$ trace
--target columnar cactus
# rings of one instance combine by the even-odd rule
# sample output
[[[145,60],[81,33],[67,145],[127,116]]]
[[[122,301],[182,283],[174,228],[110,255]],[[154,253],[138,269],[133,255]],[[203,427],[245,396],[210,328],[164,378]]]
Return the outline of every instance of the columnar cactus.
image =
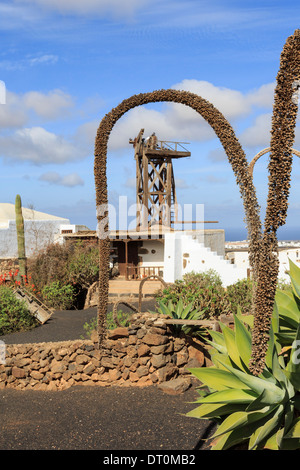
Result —
[[[24,221],[22,213],[22,207],[20,194],[16,196],[15,204],[16,226],[17,236],[18,252],[19,268],[19,272],[18,276],[21,281],[22,277],[26,275],[26,263],[25,242]]]

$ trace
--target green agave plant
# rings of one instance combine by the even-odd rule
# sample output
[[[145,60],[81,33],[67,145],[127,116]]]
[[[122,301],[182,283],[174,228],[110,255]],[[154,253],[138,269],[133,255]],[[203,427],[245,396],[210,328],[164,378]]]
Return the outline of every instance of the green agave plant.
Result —
[[[221,332],[210,331],[212,340],[208,342],[211,346],[212,367],[190,369],[190,372],[202,382],[202,386],[198,390],[200,397],[196,402],[198,406],[186,415],[191,417],[216,421],[218,425],[213,437],[212,450],[225,450],[241,443],[247,443],[249,450],[269,449],[274,450],[287,450],[300,449],[300,360],[297,356],[297,347],[300,343],[299,309],[300,281],[300,269],[291,263],[290,273],[294,295],[284,302],[280,293],[276,299],[270,332],[270,336],[265,368],[262,374],[257,377],[250,373],[248,367],[251,355],[251,317],[245,317],[239,314],[235,316],[234,330],[221,323]],[[280,341],[285,338],[284,347]]]
[[[275,302],[275,306],[276,312],[279,318],[279,331],[275,334],[281,344],[287,346],[291,346],[294,340],[300,319],[300,268],[289,259],[289,273],[291,282],[292,290],[288,291],[278,289],[276,293]]]
[[[174,319],[183,320],[199,320],[203,319],[203,315],[204,311],[200,311],[196,309],[193,309],[193,302],[189,303],[189,304],[185,306],[181,298],[178,302],[174,302],[171,300],[166,304],[159,300],[158,299],[158,303],[157,312],[161,314],[168,315]],[[174,325],[174,330],[178,332],[182,331],[188,335],[198,335],[200,336],[207,335],[207,330],[204,328],[198,326],[196,327],[192,325]]]

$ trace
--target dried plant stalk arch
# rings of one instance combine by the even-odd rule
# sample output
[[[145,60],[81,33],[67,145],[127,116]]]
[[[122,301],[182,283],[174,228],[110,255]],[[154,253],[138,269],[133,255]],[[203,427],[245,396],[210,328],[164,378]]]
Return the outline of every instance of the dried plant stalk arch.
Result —
[[[114,125],[126,112],[135,107],[152,102],[171,102],[180,103],[190,107],[200,114],[214,130],[221,142],[234,172],[244,205],[249,242],[249,262],[253,270],[255,286],[253,303],[255,316],[252,337],[252,355],[249,365],[250,372],[258,376],[264,368],[269,336],[268,336],[273,308],[279,267],[277,254],[278,246],[276,234],[278,228],[285,223],[287,211],[292,161],[292,150],[298,106],[294,99],[295,89],[294,84],[300,77],[300,30],[296,30],[294,34],[288,38],[282,52],[275,93],[272,122],[269,169],[269,189],[263,233],[259,213],[259,208],[252,176],[243,150],[231,126],[221,113],[210,103],[199,96],[190,92],[173,90],[161,90],[135,95],[125,100],[103,118],[98,129],[95,144],[95,153],[94,168],[98,225],[104,225],[106,235],[99,237],[100,264],[99,277],[98,328],[99,346],[105,334],[105,328],[108,298],[109,276],[109,254],[107,180],[106,171],[108,138]]]
[[[256,163],[261,157],[267,153],[269,153],[271,149],[271,147],[267,147],[256,154],[251,161],[249,165],[249,171],[251,175],[252,177],[253,175],[254,167]],[[292,148],[291,151],[291,153],[299,157],[300,157],[300,151],[297,150]]]
[[[191,92],[170,89],[138,94],[126,99],[113,109],[102,119],[97,132],[95,143],[95,152],[94,169],[98,226],[104,227],[104,236],[99,237],[100,264],[99,277],[98,326],[99,346],[105,334],[105,320],[107,311],[109,280],[109,261],[108,214],[107,179],[106,171],[107,161],[107,147],[109,136],[116,122],[129,110],[148,103],[161,102],[171,102],[183,104],[193,109],[200,114],[213,129],[219,138],[234,172],[244,205],[250,243],[250,263],[256,273],[259,257],[258,249],[261,236],[261,228],[258,205],[254,186],[248,170],[248,163],[244,152],[231,126],[220,111],[209,102],[201,97]]]
[[[165,289],[168,285],[164,280],[163,278],[157,275],[152,274],[142,279],[140,283],[139,288],[138,305],[139,311],[141,311],[142,301],[142,291],[145,283],[151,279],[155,279],[159,280],[164,287]]]

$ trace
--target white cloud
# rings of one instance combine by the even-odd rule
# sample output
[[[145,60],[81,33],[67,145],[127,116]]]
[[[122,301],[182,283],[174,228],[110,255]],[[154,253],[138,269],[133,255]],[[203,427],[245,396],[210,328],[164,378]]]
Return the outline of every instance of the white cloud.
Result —
[[[197,94],[210,102],[224,114],[227,119],[232,119],[246,115],[252,110],[248,98],[239,91],[234,90],[222,87],[218,87],[209,82],[204,81],[186,79],[181,82],[171,87],[178,90],[186,90]]]
[[[247,94],[247,98],[249,102],[251,105],[255,105],[261,107],[272,108],[274,100],[274,92],[276,84],[277,83],[273,82],[271,83],[265,84],[260,87],[256,90],[252,91]]]
[[[74,187],[80,185],[84,185],[84,181],[82,179],[78,174],[74,172],[64,176],[59,175],[59,173],[52,171],[50,171],[43,174],[39,177],[39,180],[47,182],[51,184],[55,184],[68,187]]]
[[[37,115],[43,118],[50,119],[54,119],[61,116],[67,110],[73,107],[74,105],[72,98],[69,94],[65,93],[58,89],[50,91],[47,94],[35,91],[26,92],[21,99],[27,109],[33,109]]]
[[[134,138],[139,132],[141,128],[145,129],[144,135],[145,139],[149,135],[155,132],[159,139],[164,140],[178,141],[189,140],[197,140],[202,141],[211,139],[215,136],[214,132],[206,122],[193,110],[179,104],[169,105],[165,106],[163,111],[159,111],[142,107],[138,107],[129,111],[126,115],[117,122],[112,131],[109,142],[109,150],[116,150],[122,148],[128,147],[129,138]]]
[[[40,56],[27,56],[23,58],[18,58],[17,60],[9,59],[5,59],[0,61],[0,68],[9,71],[22,71],[31,67],[42,65],[52,65],[56,63],[59,59],[57,55],[49,54],[45,54]]]
[[[2,155],[6,160],[19,161],[27,161],[35,164],[58,163],[58,164],[82,158],[82,154],[78,151],[76,147],[62,137],[48,131],[40,127],[33,127],[31,128],[18,129],[12,136],[0,136],[0,150]]]
[[[166,140],[190,140],[202,142],[216,138],[214,131],[198,113],[189,107],[174,103],[167,103],[162,106],[160,110],[150,109],[150,105],[146,107],[138,107],[131,110],[117,122],[112,131],[109,143],[110,151],[128,147],[128,139],[136,136],[141,128],[145,128],[145,136],[154,131],[159,138]],[[245,93],[235,90],[216,86],[206,81],[190,80],[186,79],[172,87],[173,89],[190,91],[199,95],[210,102],[223,113],[230,123],[249,117],[254,110],[272,107],[274,88],[275,83],[265,84],[255,90]],[[268,139],[269,135],[265,134],[266,126],[264,116],[257,125],[264,121],[264,128],[245,131],[243,136],[246,142],[251,144],[252,133],[254,132],[255,140],[259,143]]]
[[[50,54],[45,54],[43,55],[38,57],[28,58],[28,62],[30,65],[43,64],[55,64],[58,60],[58,56]]]
[[[44,9],[53,10],[63,14],[88,15],[95,15],[112,14],[119,17],[123,15],[126,17],[130,17],[140,8],[150,3],[149,0],[84,0],[86,1],[80,0],[18,0],[16,2],[31,5],[35,5]]]
[[[248,127],[245,131],[243,131],[239,137],[242,145],[251,148],[258,147],[262,149],[270,146],[270,142],[271,134],[270,136],[271,126],[271,121],[272,113],[265,113],[256,117],[256,118],[252,126]]]
[[[100,120],[94,120],[83,124],[78,127],[74,135],[74,142],[80,147],[85,148],[93,152],[94,148],[95,139],[98,127],[100,123]]]
[[[21,127],[28,123],[30,118],[30,112],[33,111],[38,118],[52,120],[66,116],[69,110],[74,107],[74,103],[72,97],[68,94],[58,89],[45,93],[34,91],[30,91],[24,94],[18,94],[8,91],[6,93],[6,104],[1,106],[0,107],[0,129],[15,128]]]
[[[0,130],[3,129],[17,128],[25,125],[28,120],[27,116],[26,111],[23,106],[20,106],[20,102],[17,94],[6,91],[6,101],[5,105],[0,105]]]

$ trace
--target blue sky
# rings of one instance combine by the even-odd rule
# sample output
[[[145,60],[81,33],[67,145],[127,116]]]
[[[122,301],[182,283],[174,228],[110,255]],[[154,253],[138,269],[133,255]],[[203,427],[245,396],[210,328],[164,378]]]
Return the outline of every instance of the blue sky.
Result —
[[[93,165],[94,143],[97,127],[106,113],[132,94],[166,88],[183,89],[198,93],[219,108],[231,123],[250,161],[258,151],[269,146],[274,89],[281,51],[286,40],[300,25],[300,12],[294,1],[164,0],[2,0],[0,6],[0,78],[6,85],[6,104],[0,104],[0,166],[1,202],[14,202],[16,194],[20,194],[24,206],[32,206],[37,210],[69,218],[71,223],[85,224],[93,230],[97,227]],[[128,196],[128,205],[135,202],[135,165],[132,148],[127,140],[136,136],[141,128],[145,128],[145,134],[155,132],[159,139],[189,142],[190,158],[175,162],[174,167],[179,204],[205,204],[205,220],[219,220],[206,228],[224,228],[227,240],[245,238],[243,206],[231,168],[217,139],[205,121],[193,111],[183,106],[163,103],[135,108],[120,119],[114,128],[109,142],[108,169],[109,203],[117,204],[119,196]],[[300,238],[298,233],[300,208],[298,184],[300,179],[300,159],[294,158],[289,213],[286,226],[279,233],[279,238]],[[263,218],[267,193],[267,154],[256,164],[254,176]],[[297,127],[294,147],[300,151],[300,134]]]

